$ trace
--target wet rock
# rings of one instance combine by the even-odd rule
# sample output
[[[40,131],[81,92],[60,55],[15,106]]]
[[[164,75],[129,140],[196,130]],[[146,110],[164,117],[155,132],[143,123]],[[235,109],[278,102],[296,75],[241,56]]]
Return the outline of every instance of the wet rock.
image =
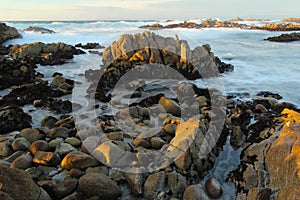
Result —
[[[46,141],[42,140],[38,140],[34,142],[30,145],[30,150],[33,156],[34,155],[36,154],[36,152],[41,151],[48,151],[49,149],[49,145]]]
[[[85,49],[99,49],[106,48],[102,46],[98,43],[88,43],[84,45],[83,46],[80,42],[79,44],[76,44],[75,47],[77,47]]]
[[[90,173],[83,176],[79,179],[79,187],[82,192],[88,197],[98,196],[99,198],[104,200],[117,199],[122,195],[121,191],[117,184],[108,177],[99,173]]]
[[[0,89],[5,89],[14,86],[18,86],[35,82],[36,77],[36,73],[35,68],[37,68],[37,66],[33,64],[27,63],[26,61],[14,60],[10,60],[6,58],[1,58],[0,61],[1,61],[0,66],[0,75],[1,73],[0,82]]]
[[[41,165],[53,166],[57,166],[60,162],[60,158],[57,154],[50,152],[38,151],[34,156],[33,162]]]
[[[78,169],[85,169],[91,167],[95,167],[99,165],[99,162],[93,157],[84,153],[80,152],[71,152],[65,156],[61,163],[62,168],[69,169],[77,168]]]
[[[33,26],[29,26],[28,28],[24,29],[24,31],[37,32],[37,33],[46,34],[52,34],[56,32],[52,30],[46,28]]]
[[[210,199],[206,194],[203,188],[199,185],[192,185],[188,186],[184,191],[183,198],[183,200],[208,200]]]
[[[51,180],[39,181],[38,184],[54,199],[61,199],[67,196],[72,193],[76,188],[79,180],[73,179],[69,180],[66,180],[59,182]]]
[[[55,153],[59,155],[61,157],[65,156],[66,155],[71,152],[76,151],[77,151],[77,149],[71,145],[67,143],[63,143],[63,142],[61,143],[56,146]]]
[[[23,129],[20,133],[20,136],[25,138],[31,143],[38,140],[42,140],[45,139],[45,134],[40,131],[41,130],[30,128],[25,128],[27,129]]]
[[[9,105],[14,104],[18,106],[23,106],[28,104],[32,104],[35,100],[40,100],[47,99],[52,97],[53,98],[59,97],[64,95],[64,93],[58,90],[54,90],[52,89],[47,85],[40,83],[36,83],[38,84],[26,84],[21,86],[14,89],[7,95],[6,95],[1,99],[0,100],[0,104],[4,106],[8,106]]]
[[[56,148],[59,144],[63,143],[63,138],[56,138],[56,139],[49,141],[49,144],[48,142],[50,149],[56,149]]]
[[[16,38],[20,37],[20,35],[17,30],[16,28],[8,26],[4,23],[0,23],[0,44],[1,44],[6,41],[10,39]]]
[[[268,112],[267,108],[264,106],[260,104],[258,104],[255,106],[255,110],[253,111],[260,113],[264,113]]]
[[[148,200],[154,199],[159,195],[167,190],[166,188],[167,184],[167,177],[166,173],[162,171],[163,172],[157,172],[148,176],[148,177],[145,182],[144,187],[144,198]]]
[[[23,169],[24,170],[31,167],[33,163],[33,159],[32,156],[28,155],[23,155],[17,158],[12,162],[10,167],[13,168]]]
[[[12,162],[17,158],[25,153],[24,151],[17,151],[13,153],[4,159],[6,161],[11,163]]]
[[[0,143],[0,157],[5,157],[9,156],[13,153],[13,149],[11,147],[11,142],[9,140],[5,140],[1,142]]]
[[[29,174],[27,174],[24,170],[8,168],[0,166],[0,175],[1,191],[6,193],[14,199],[27,200],[35,200],[39,199],[41,191],[39,187],[36,184],[31,178]],[[24,188],[26,185],[26,189]],[[49,199],[51,198],[47,198],[47,200]]]
[[[51,88],[59,90],[66,94],[70,94],[72,91],[74,85],[74,81],[73,81],[69,79],[67,79],[61,76],[57,75],[58,76],[55,76],[50,85]]]
[[[70,171],[70,176],[73,177],[77,178],[78,180],[83,174],[84,176],[84,172],[82,170],[74,168],[73,167]]]
[[[33,103],[33,104],[35,107],[39,107],[43,109],[49,110],[57,114],[66,114],[72,112],[72,105],[71,101],[67,100],[64,100],[52,98],[45,98],[47,99],[39,100],[35,100]]]
[[[232,131],[230,139],[230,144],[235,147],[238,148],[242,146],[245,142],[246,141],[246,137],[240,126],[235,126]]]
[[[144,178],[142,174],[136,173],[125,173],[125,177],[128,184],[130,188],[132,194],[136,196],[141,196],[143,193]]]
[[[221,185],[216,179],[212,178],[211,178],[206,181],[205,186],[207,192],[210,197],[216,199],[222,196],[223,192],[222,186]]]
[[[121,110],[119,114],[120,119],[125,120],[132,118],[133,119],[139,119],[141,120],[145,118],[145,115],[148,114],[144,112],[144,109],[138,106],[131,106],[133,107],[129,107]]]
[[[173,197],[180,199],[182,198],[184,190],[187,186],[187,180],[180,174],[174,171],[168,174],[168,184],[167,182],[168,188],[171,190],[172,194],[172,198]]]
[[[1,129],[0,134],[4,134],[9,132],[22,130],[22,129],[26,128],[31,127],[31,124],[32,120],[31,116],[25,113],[24,113],[22,109],[16,106],[9,106],[1,108],[0,109],[0,125]]]
[[[288,34],[282,34],[279,36],[272,37],[268,37],[268,38],[264,40],[266,40],[274,42],[288,42],[299,41],[300,39],[300,34],[296,32]],[[300,30],[300,27],[299,28]]]
[[[11,196],[4,192],[0,191],[0,198],[3,200],[14,200]]]
[[[114,181],[119,184],[123,183],[125,180],[125,179],[124,175],[120,172],[116,170],[112,169],[114,170],[111,170],[109,177]]]
[[[33,62],[37,64],[38,63],[44,65],[57,65],[65,63],[65,59],[72,59],[74,55],[83,54],[84,52],[75,48],[73,46],[62,43],[57,43],[45,44],[40,42],[36,42],[31,44],[17,45],[12,46],[10,49],[9,55],[15,59],[31,58]]]

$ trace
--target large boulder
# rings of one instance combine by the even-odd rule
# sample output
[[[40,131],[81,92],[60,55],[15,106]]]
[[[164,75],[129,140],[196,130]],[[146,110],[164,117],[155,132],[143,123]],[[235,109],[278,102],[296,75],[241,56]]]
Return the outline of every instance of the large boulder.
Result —
[[[43,27],[31,26],[27,27],[29,28],[24,29],[24,31],[37,32],[37,33],[46,34],[51,34],[56,32],[54,31]]]
[[[22,129],[26,128],[31,127],[31,124],[32,120],[31,116],[26,113],[24,113],[22,109],[16,106],[9,106],[1,108],[0,109],[0,125],[1,129],[0,134],[4,134],[9,132],[22,130]]]
[[[82,176],[79,180],[79,187],[82,192],[88,197],[98,196],[100,199],[107,200],[116,200],[122,195],[121,191],[116,182],[115,182],[108,177],[99,173],[89,173]]]
[[[298,193],[291,192],[299,190],[300,179],[299,168],[300,153],[299,143],[300,137],[299,132],[300,134],[300,114],[295,111],[287,109],[283,109],[281,119],[284,123],[282,130],[279,135],[273,134],[268,138],[258,143],[254,143],[244,150],[240,167],[236,172],[235,182],[242,191],[248,193],[248,197],[254,195],[252,189],[258,187],[262,190],[265,189],[271,189],[274,194],[275,192],[275,199],[296,199]],[[270,192],[267,193],[270,197]]]
[[[16,38],[20,37],[20,35],[16,28],[8,26],[4,23],[0,23],[0,45],[4,42],[10,39]]]
[[[26,172],[22,170],[9,168],[0,166],[0,191],[5,193],[11,197],[12,199],[25,200],[47,200],[51,199],[48,194],[41,190],[36,183],[32,180],[30,175]]]
[[[12,58],[17,59],[31,58],[34,63],[39,63],[43,65],[56,65],[65,63],[66,58],[67,59],[72,59],[74,55],[83,54],[84,52],[70,45],[63,43],[59,42],[57,43],[45,44],[41,42],[33,42],[35,43],[20,45],[15,45],[10,48],[10,50],[9,54]]]
[[[300,33],[294,32],[295,33],[286,34],[282,34],[279,36],[271,37],[269,37],[265,40],[276,42],[286,42],[299,41],[300,39]]]

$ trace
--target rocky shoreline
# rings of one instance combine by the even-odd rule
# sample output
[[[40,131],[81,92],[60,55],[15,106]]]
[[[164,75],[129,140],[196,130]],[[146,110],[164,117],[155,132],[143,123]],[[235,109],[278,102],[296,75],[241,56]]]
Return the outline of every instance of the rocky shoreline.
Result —
[[[298,146],[300,117],[299,110],[292,104],[278,101],[283,97],[270,92],[261,92],[250,100],[244,100],[234,95],[226,95],[215,89],[201,88],[187,81],[173,83],[169,87],[182,98],[172,98],[167,96],[170,92],[155,82],[146,84],[143,80],[129,82],[123,89],[132,93],[118,94],[120,99],[116,99],[112,90],[116,86],[119,79],[133,68],[142,73],[164,79],[165,77],[178,78],[176,74],[171,73],[160,65],[168,66],[183,75],[180,79],[195,80],[193,79],[216,77],[225,72],[230,73],[235,67],[223,62],[212,53],[208,44],[191,49],[186,41],[178,38],[165,38],[149,31],[135,35],[123,35],[110,46],[104,49],[102,70],[87,70],[84,75],[91,85],[87,90],[87,96],[99,102],[91,108],[99,114],[90,119],[85,112],[75,116],[73,110],[82,106],[59,98],[71,94],[78,83],[64,77],[59,73],[54,74],[50,84],[44,80],[42,74],[36,71],[37,65],[59,65],[65,63],[74,56],[85,52],[76,47],[85,49],[102,48],[99,44],[90,43],[86,45],[79,44],[75,47],[62,43],[45,44],[39,43],[6,47],[7,51],[1,56],[0,71],[0,90],[11,88],[10,92],[0,98],[0,199],[18,199],[35,200],[62,199],[66,200],[81,199],[185,199],[232,199],[222,188],[222,181],[226,180],[235,184],[237,191],[237,199],[268,199],[272,196],[276,199],[291,199],[299,196],[299,150]],[[214,165],[216,159],[220,154],[228,138],[232,147],[242,149],[241,164],[223,180],[212,178],[205,181],[205,185],[198,184]],[[32,128],[32,117],[21,108],[25,105],[31,105],[52,111],[60,117],[45,116],[38,127]],[[212,145],[206,156],[201,157],[205,141]],[[123,107],[122,100],[139,99],[130,103],[129,107]],[[118,110],[114,116],[107,114],[111,106]],[[87,119],[93,126],[80,122],[78,118]],[[157,126],[161,127],[155,135],[149,131]],[[153,152],[159,152],[160,157],[146,157]],[[129,160],[133,160],[129,166],[121,166]],[[159,124],[153,125],[153,120]],[[212,138],[205,140],[211,134]]]
[[[173,24],[169,24],[164,26],[158,23],[150,25],[141,26],[140,28],[145,29],[154,30],[165,29],[182,28],[195,29],[216,28],[236,28],[250,30],[257,30],[278,31],[299,31],[300,29],[300,25],[296,17],[296,19],[291,18],[283,19],[284,23],[272,23],[266,24],[262,26],[254,25],[249,25],[241,23],[239,22],[248,21],[255,21],[255,19],[245,19],[245,20],[238,18],[234,18],[234,19],[227,21],[218,21],[220,20],[207,19],[201,22],[202,23],[197,23],[185,21],[183,23]]]
[[[287,42],[300,41],[300,33],[294,32],[295,33],[286,34],[282,34],[279,36],[271,37],[266,38],[268,39],[264,39],[266,40],[274,42]]]

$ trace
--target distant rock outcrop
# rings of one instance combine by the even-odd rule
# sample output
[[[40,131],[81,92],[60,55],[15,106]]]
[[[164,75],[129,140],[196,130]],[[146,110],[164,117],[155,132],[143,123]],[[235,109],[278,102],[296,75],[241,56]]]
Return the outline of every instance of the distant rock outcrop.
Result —
[[[63,43],[60,42],[56,43],[46,44],[39,42],[34,42],[36,43],[20,45],[15,45],[10,48],[9,56],[10,56],[14,59],[19,59],[30,58],[35,64],[39,63],[43,65],[55,65],[62,64],[66,62],[65,59],[72,59],[74,55],[82,54],[86,53],[70,45]]]
[[[300,23],[300,18],[297,18],[294,17],[290,18],[283,18],[282,21],[287,22],[293,22]]]
[[[24,29],[24,31],[30,31],[39,33],[44,34],[51,34],[56,32],[52,30],[46,28],[33,26],[29,26],[28,28]]]
[[[266,38],[268,39],[264,39],[266,40],[274,42],[286,42],[299,41],[300,39],[300,33],[294,32],[295,33],[286,34],[282,34],[279,36],[271,37]]]
[[[277,31],[296,31],[300,30],[300,24],[297,24],[290,23],[286,24],[267,24],[263,26],[252,25],[250,28],[251,29],[260,30]]]
[[[0,45],[4,42],[10,39],[16,38],[20,37],[20,35],[16,28],[8,26],[4,23],[0,23]]]

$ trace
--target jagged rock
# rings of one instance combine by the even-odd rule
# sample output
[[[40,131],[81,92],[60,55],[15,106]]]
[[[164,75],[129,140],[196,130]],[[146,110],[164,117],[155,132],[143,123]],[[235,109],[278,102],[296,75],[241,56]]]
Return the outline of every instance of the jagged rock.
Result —
[[[300,33],[294,32],[295,33],[285,34],[281,34],[280,36],[270,37],[269,37],[266,39],[265,40],[276,42],[286,42],[299,41],[300,39]]]
[[[169,37],[165,38],[152,32],[145,32],[134,35],[125,34],[120,36],[119,40],[115,42],[110,46],[104,49],[102,61],[105,67],[104,72],[99,80],[90,86],[88,93],[95,95],[97,99],[105,100],[110,98],[107,93],[122,76],[130,70],[134,69],[131,73],[142,73],[145,77],[166,78],[182,78],[184,76],[188,79],[206,78],[211,77],[218,76],[219,72],[223,72],[232,70],[234,66],[223,63],[208,49],[201,46],[197,47],[193,50],[189,47],[188,42],[184,40],[179,40],[178,37],[172,38]]]
[[[64,100],[52,98],[45,98],[47,99],[38,100],[34,100],[33,104],[35,107],[39,107],[43,109],[49,110],[57,114],[66,114],[72,112],[72,105],[71,101],[67,100]]]
[[[12,104],[20,106],[31,104],[36,100],[42,100],[47,99],[53,97],[53,98],[62,96],[65,94],[64,93],[58,90],[54,90],[49,87],[49,86],[40,83],[38,84],[32,84],[24,85],[12,90],[13,91],[6,95],[0,100],[0,105],[6,106]]]
[[[85,193],[86,197],[90,197],[97,196],[101,199],[106,200],[118,199],[121,195],[122,194],[120,189],[116,183],[108,177],[99,173],[89,173],[82,176],[79,180],[79,187],[82,192]]]
[[[31,116],[26,113],[24,113],[22,109],[16,106],[6,106],[8,107],[4,107],[0,108],[0,125],[1,129],[0,134],[4,134],[10,132],[24,129],[25,128],[31,127],[31,124],[32,120]]]
[[[36,73],[35,69],[37,66],[33,64],[29,63],[25,61],[15,60],[9,60],[6,58],[0,58],[0,86],[0,90],[8,88],[12,86],[19,86],[25,84],[32,83],[35,81],[36,77]]]
[[[65,59],[72,59],[74,55],[83,54],[84,52],[70,45],[68,45],[64,43],[57,43],[45,44],[40,42],[36,42],[31,44],[17,45],[12,46],[10,49],[9,55],[15,59],[22,59],[27,57],[33,60],[32,61],[32,62],[41,64],[42,65],[56,65],[65,63]]]
[[[10,39],[16,38],[20,37],[20,35],[16,28],[8,26],[4,23],[0,23],[0,47],[2,43]]]
[[[33,26],[29,26],[28,28],[24,29],[24,31],[28,31],[35,32],[43,34],[51,34],[56,32],[52,30],[46,28]]]

